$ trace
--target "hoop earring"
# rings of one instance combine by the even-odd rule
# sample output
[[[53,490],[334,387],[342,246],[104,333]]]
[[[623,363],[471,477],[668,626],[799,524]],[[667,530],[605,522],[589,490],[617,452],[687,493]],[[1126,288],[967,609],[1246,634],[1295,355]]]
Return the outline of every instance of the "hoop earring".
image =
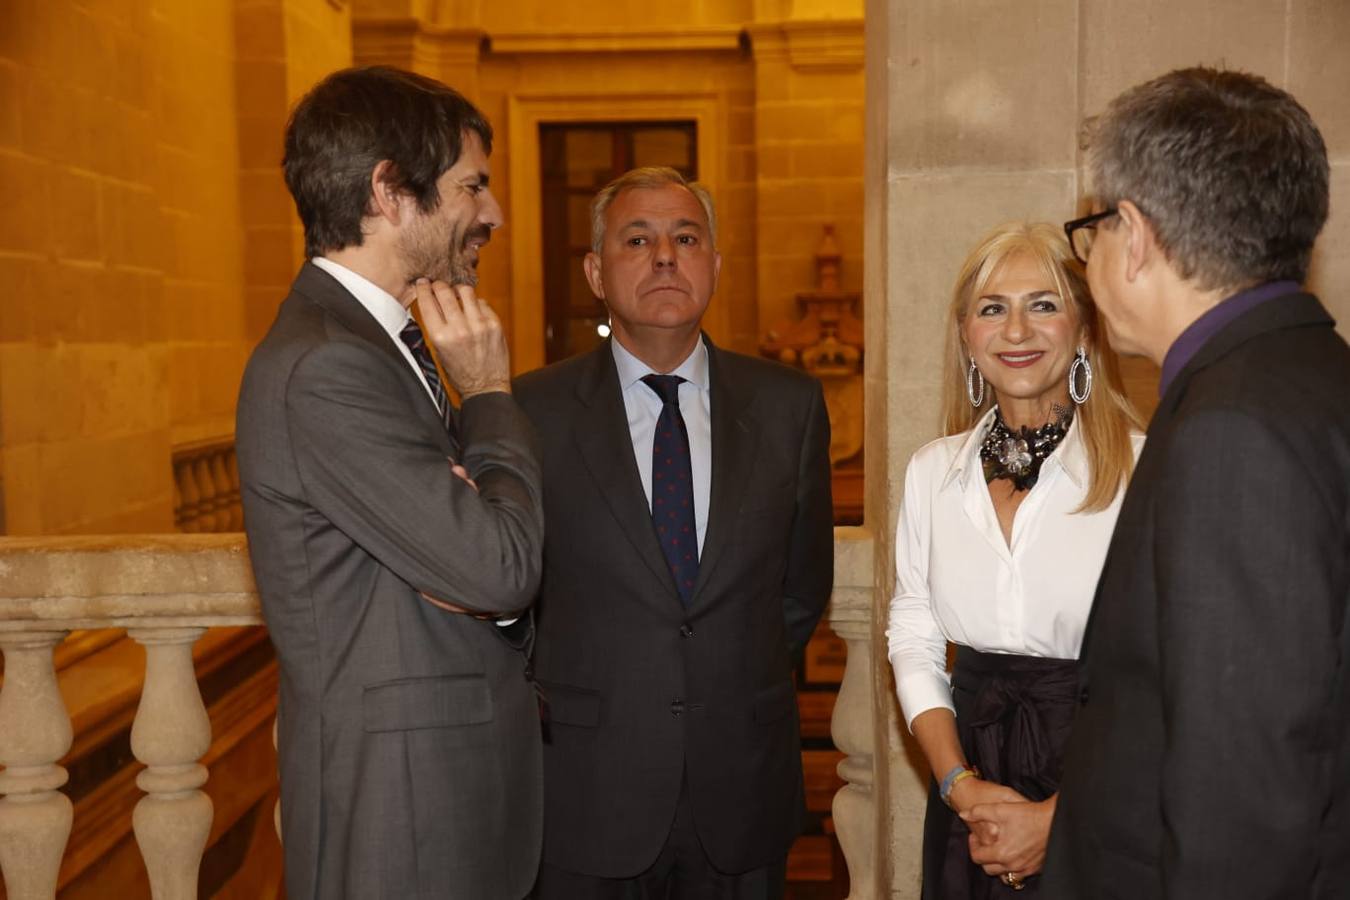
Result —
[[[1068,387],[1070,396],[1075,404],[1081,405],[1087,401],[1091,394],[1093,383],[1093,375],[1091,365],[1086,355],[1084,347],[1080,345],[1068,373]],[[1080,373],[1083,385],[1081,392],[1077,389]]]
[[[966,376],[966,388],[969,401],[973,407],[978,408],[982,406],[985,395],[985,382],[972,357]],[[975,386],[977,378],[978,379],[978,395]]]

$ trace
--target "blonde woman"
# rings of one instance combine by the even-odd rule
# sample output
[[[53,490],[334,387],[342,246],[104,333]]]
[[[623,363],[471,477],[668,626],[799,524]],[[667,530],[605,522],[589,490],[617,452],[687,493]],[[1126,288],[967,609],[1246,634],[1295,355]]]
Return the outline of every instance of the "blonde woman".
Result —
[[[984,898],[1037,887],[1062,761],[1077,691],[1077,656],[1105,552],[1142,437],[1082,273],[1061,230],[1047,224],[1014,223],[996,228],[975,247],[960,270],[949,311],[944,386],[944,436],[920,449],[909,463],[896,537],[897,583],[889,614],[889,653],[906,722],[925,754],[934,779],[925,824],[923,898]],[[948,642],[957,646],[951,677],[946,667]]]

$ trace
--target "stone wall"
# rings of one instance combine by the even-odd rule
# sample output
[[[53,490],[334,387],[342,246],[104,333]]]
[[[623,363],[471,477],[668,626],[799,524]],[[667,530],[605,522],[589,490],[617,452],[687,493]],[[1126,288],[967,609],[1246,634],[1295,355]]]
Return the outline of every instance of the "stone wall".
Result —
[[[863,131],[862,11],[860,3],[835,3],[835,19],[775,22],[757,26],[751,31],[755,62],[754,142],[758,295],[760,332],[797,314],[793,295],[815,287],[815,258],[825,224],[833,224],[842,253],[840,290],[857,292],[862,287]]]
[[[350,9],[319,0],[235,0],[236,57],[235,78],[238,98],[240,202],[244,245],[246,330],[250,345],[263,337],[304,256],[303,233],[281,173],[284,131],[289,111],[302,94],[328,73],[350,64],[352,58]]]
[[[1343,101],[1350,65],[1343,49],[1350,40],[1350,7],[1338,0],[1144,0],[1053,0],[1015,7],[986,0],[868,0],[867,9],[866,301],[867,305],[867,526],[876,538],[875,660],[885,660],[884,625],[893,578],[893,536],[906,463],[914,450],[937,435],[943,315],[957,266],[980,233],[1005,219],[1026,218],[1061,222],[1076,215],[1083,186],[1079,125],[1127,86],[1180,66],[1203,63],[1252,70],[1289,90],[1308,107],[1325,135],[1333,161],[1332,217],[1318,245],[1311,282],[1347,334],[1350,319],[1350,107]],[[926,775],[914,745],[900,737],[892,676],[884,663],[874,669],[879,851],[890,864],[878,887],[881,896],[917,897],[922,796]],[[1150,409],[1157,376],[1147,362],[1129,367],[1135,398]]]
[[[5,532],[14,534],[170,529],[172,522],[171,446],[173,431],[230,415],[241,357],[240,270],[229,2],[82,4],[68,0],[13,0],[0,10],[0,181],[10,199],[0,211],[0,445]]]
[[[0,217],[0,533],[20,534],[173,530],[173,446],[231,433],[238,381],[248,350],[275,309],[299,255],[274,233],[293,230],[293,214],[279,180],[280,136],[288,103],[319,75],[350,60],[349,15],[325,0],[216,0],[86,3],[70,0],[13,0],[0,5],[0,182],[9,198]],[[286,275],[268,268],[268,251],[281,247]]]
[[[395,63],[442,78],[481,104],[497,128],[493,182],[509,219],[484,256],[482,289],[508,323],[518,372],[541,364],[543,318],[536,195],[512,183],[538,176],[525,159],[538,121],[619,118],[697,118],[702,168],[720,203],[724,277],[706,324],[716,340],[751,354],[771,326],[796,317],[794,293],[815,287],[813,257],[825,222],[836,224],[846,290],[861,283],[861,1],[749,0],[697,3],[658,23],[632,3],[541,4],[525,0],[225,0],[83,3],[76,0],[14,0],[0,5],[0,181],[11,195],[0,219],[0,362],[0,532],[16,534],[170,530],[174,500],[171,448],[230,435],[238,380],[249,350],[266,330],[303,254],[301,233],[279,171],[284,124],[290,107],[318,78],[353,61]]]

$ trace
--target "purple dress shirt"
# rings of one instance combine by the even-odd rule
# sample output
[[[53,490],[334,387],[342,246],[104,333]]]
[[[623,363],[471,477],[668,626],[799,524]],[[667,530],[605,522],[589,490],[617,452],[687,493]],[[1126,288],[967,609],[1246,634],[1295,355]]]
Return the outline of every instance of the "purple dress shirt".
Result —
[[[1165,395],[1172,382],[1186,365],[1210,339],[1231,322],[1256,306],[1286,294],[1301,291],[1301,287],[1296,281],[1270,281],[1242,291],[1225,299],[1204,313],[1185,329],[1169,348],[1163,362],[1159,386],[1159,397]]]

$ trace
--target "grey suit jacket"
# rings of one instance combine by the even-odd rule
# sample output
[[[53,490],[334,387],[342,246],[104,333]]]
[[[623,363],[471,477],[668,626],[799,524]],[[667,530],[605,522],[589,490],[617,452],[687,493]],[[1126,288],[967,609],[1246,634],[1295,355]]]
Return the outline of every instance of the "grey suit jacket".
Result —
[[[1315,297],[1293,292],[1252,309],[1212,336],[1170,385],[1149,427],[1147,442],[1122,505],[1082,650],[1083,682],[1045,868],[1043,895],[1056,900],[1220,900],[1328,900],[1350,896],[1350,351]]]
[[[798,832],[804,806],[797,710],[789,660],[805,645],[826,604],[832,584],[833,547],[828,419],[819,382],[780,365],[709,347],[712,455],[710,506],[698,580],[687,608],[682,604],[658,541],[639,476],[611,348],[606,342],[594,351],[519,378],[515,393],[539,431],[545,458],[547,532],[536,663],[552,721],[545,751],[547,861],[570,871],[609,877],[632,877],[652,863],[669,832],[684,778],[700,840],[711,861],[725,872],[742,872],[781,859]]]
[[[526,659],[491,623],[444,611],[419,598],[419,590],[478,611],[519,610],[529,605],[538,584],[542,535],[541,474],[532,429],[510,396],[492,393],[467,400],[460,412],[461,461],[477,482],[478,493],[450,472],[451,444],[433,404],[387,333],[333,277],[306,263],[269,332],[248,363],[238,404],[237,445],[249,546],[265,616],[281,666],[278,745],[287,892],[291,900],[447,898],[520,900],[533,882],[541,840],[541,766],[536,699],[525,675]]]

